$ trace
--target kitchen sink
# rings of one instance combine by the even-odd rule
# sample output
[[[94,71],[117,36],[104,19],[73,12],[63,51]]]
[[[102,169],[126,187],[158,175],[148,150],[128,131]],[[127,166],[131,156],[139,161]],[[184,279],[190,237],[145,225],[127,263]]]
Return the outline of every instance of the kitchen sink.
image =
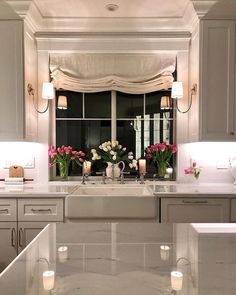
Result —
[[[136,186],[122,185],[102,185],[96,186],[79,186],[72,194],[67,196],[65,200],[65,216],[67,220],[84,219],[98,219],[96,218],[105,219],[122,219],[158,219],[158,204],[157,199],[153,194],[152,190],[148,187],[135,185]]]

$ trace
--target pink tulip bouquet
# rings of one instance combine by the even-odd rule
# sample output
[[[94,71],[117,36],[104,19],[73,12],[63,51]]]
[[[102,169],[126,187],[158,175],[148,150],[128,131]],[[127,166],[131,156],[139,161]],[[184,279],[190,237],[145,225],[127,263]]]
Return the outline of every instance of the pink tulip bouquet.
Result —
[[[75,164],[82,166],[85,159],[85,153],[81,151],[77,151],[75,150],[70,146],[66,146],[62,145],[61,147],[55,148],[52,144],[49,148],[48,153],[50,159],[49,163],[49,167],[53,167],[55,164],[58,165],[59,170],[61,178],[67,178],[68,176],[69,168],[71,161],[73,166]]]
[[[163,143],[158,143],[151,146],[147,147],[145,151],[146,157],[146,159],[148,159],[152,161],[157,164],[158,174],[161,178],[165,176],[167,167],[168,167],[170,161],[173,154],[177,152],[177,147],[176,145],[166,144],[166,142],[161,142]]]
[[[192,162],[192,163],[189,168],[185,169],[184,168],[184,173],[187,175],[191,174],[196,178],[194,179],[198,179],[200,175],[201,170],[200,167],[198,167],[196,162]]]

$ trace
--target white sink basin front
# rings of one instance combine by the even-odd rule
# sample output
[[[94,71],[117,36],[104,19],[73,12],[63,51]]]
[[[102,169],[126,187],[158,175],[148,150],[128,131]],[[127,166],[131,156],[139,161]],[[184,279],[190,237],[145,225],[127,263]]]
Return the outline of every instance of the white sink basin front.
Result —
[[[84,219],[95,219],[100,218],[105,219],[109,218],[124,219],[153,219],[158,220],[158,202],[151,189],[147,187],[135,185],[136,186],[120,185],[97,185],[93,186],[82,186],[77,188],[72,194],[67,196],[65,200],[65,216],[67,220]]]

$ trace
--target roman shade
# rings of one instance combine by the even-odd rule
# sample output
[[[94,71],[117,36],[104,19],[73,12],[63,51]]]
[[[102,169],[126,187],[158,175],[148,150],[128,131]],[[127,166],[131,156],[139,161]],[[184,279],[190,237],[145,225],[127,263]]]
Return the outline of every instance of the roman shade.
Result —
[[[137,94],[147,93],[159,90],[171,88],[173,77],[172,73],[175,71],[176,55],[175,53],[132,54],[112,53],[84,54],[78,53],[68,54],[54,53],[50,55],[50,68],[52,81],[56,89],[62,89],[86,93],[106,91],[114,90],[126,93]]]

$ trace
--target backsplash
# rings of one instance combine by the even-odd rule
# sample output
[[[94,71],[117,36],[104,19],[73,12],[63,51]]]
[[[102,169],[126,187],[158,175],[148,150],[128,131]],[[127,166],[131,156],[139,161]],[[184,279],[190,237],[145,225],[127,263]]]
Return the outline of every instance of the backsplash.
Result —
[[[17,165],[24,166],[24,174],[25,178],[33,178],[34,182],[47,182],[48,178],[48,171],[47,166],[48,168],[47,160],[48,162],[47,149],[48,149],[47,145],[37,143],[27,142],[0,142],[0,178],[8,177],[9,171],[10,170],[6,168],[12,165]]]
[[[200,142],[197,143],[181,144],[178,145],[177,174],[177,180],[180,182],[193,182],[193,177],[184,174],[184,169],[188,167],[192,161],[196,161],[201,168],[201,172],[199,180],[202,183],[212,182],[223,183],[233,183],[234,180],[228,168],[224,168],[229,166],[229,158],[236,156],[236,143],[232,143]],[[3,167],[10,164],[17,165],[25,165],[25,178],[34,178],[34,183],[46,183],[48,180],[48,156],[47,152],[48,148],[48,144],[43,144],[27,142],[2,142],[0,145],[0,178],[4,178],[8,176],[9,170]],[[35,166],[30,168],[31,165]]]
[[[195,143],[183,144],[178,145],[178,166],[177,170],[178,178],[177,176],[179,182],[191,182],[193,179],[192,174],[190,177],[184,174],[184,169],[189,167],[190,163],[194,161],[201,167],[201,172],[199,180],[202,183],[210,182],[225,183],[233,183],[234,180],[228,168],[229,168],[230,158],[235,157],[236,155],[236,143],[226,142],[199,142]]]

